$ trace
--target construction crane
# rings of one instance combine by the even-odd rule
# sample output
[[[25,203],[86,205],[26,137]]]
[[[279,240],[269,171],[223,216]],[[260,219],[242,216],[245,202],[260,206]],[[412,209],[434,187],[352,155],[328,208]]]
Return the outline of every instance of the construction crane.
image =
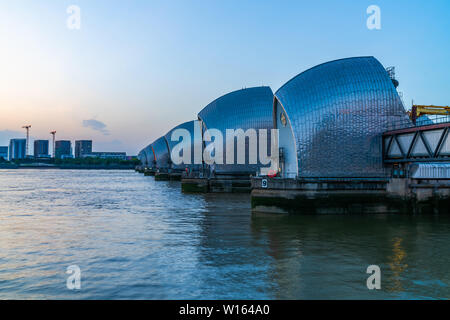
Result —
[[[50,133],[52,136],[52,155],[54,159],[55,157],[55,137],[56,131],[51,131]]]
[[[413,122],[415,124],[417,119],[421,116],[424,115],[445,115],[450,116],[450,107],[448,106],[444,106],[424,105],[413,105],[411,111],[408,112],[410,118]]]
[[[29,133],[31,126],[32,125],[25,125],[21,127],[25,129],[26,129],[26,144],[25,157],[29,156],[28,155],[29,143]]]

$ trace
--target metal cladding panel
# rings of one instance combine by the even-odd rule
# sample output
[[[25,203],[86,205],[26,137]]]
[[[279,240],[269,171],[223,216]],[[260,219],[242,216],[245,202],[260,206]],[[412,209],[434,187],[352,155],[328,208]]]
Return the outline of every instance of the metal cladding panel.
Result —
[[[172,161],[172,169],[179,169],[183,170],[186,168],[195,169],[199,169],[201,166],[201,164],[194,164],[194,140],[195,136],[194,129],[195,124],[199,125],[199,121],[195,120],[193,121],[185,122],[175,127],[166,134],[165,137],[169,150],[169,157],[172,157],[171,153],[173,148],[181,141],[172,141],[171,137],[173,132],[178,129],[185,129],[189,132],[191,139],[189,146],[191,150],[191,156],[190,163],[185,163],[177,165]],[[199,139],[198,143],[201,144],[201,137],[198,137]]]
[[[170,167],[169,160],[169,154],[167,144],[165,137],[161,137],[152,143],[153,150],[155,155],[156,164],[156,168],[159,169],[167,169]]]
[[[450,163],[417,163],[411,165],[411,178],[416,179],[446,179],[446,180],[450,179]]]
[[[140,160],[141,164],[141,165],[146,166],[147,164],[147,155],[146,157],[145,149],[144,149],[140,151],[138,155],[138,159]]]
[[[298,177],[377,177],[386,175],[382,160],[382,133],[395,122],[404,120],[407,116],[399,96],[388,74],[380,62],[373,57],[358,57],[338,60],[319,65],[300,74],[285,84],[275,93],[275,97],[284,109],[290,122],[296,146],[298,169]]]
[[[199,119],[203,122],[206,129],[216,129],[220,130],[224,139],[223,147],[224,145],[223,153],[224,163],[226,158],[226,129],[241,129],[245,131],[248,129],[255,129],[258,134],[258,129],[269,129],[268,138],[270,142],[270,131],[273,127],[273,118],[272,114],[273,108],[273,93],[269,86],[248,88],[232,92],[220,97],[209,104],[198,114]],[[257,172],[261,166],[260,164],[249,164],[248,154],[249,146],[246,140],[246,155],[245,164],[237,164],[237,160],[234,164],[216,164],[214,169],[218,172]],[[237,154],[235,145],[235,159]]]
[[[144,150],[144,151],[146,158],[146,162],[147,160],[146,166],[151,168],[155,166],[155,162],[154,159],[155,159],[152,147],[152,146],[150,143]]]

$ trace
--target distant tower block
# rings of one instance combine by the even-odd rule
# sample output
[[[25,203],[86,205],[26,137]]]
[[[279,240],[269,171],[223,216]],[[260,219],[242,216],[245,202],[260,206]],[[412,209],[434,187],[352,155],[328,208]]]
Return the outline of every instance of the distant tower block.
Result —
[[[22,128],[26,129],[26,143],[25,158],[28,154],[29,142],[29,133],[31,126],[32,125],[24,125],[26,126],[22,126]]]
[[[50,133],[52,136],[52,157],[55,158],[55,137],[56,131],[51,131]]]

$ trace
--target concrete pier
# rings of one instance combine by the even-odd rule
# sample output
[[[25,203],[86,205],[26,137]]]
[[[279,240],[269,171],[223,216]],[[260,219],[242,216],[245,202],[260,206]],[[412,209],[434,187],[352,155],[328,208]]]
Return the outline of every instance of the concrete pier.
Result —
[[[144,169],[145,170],[143,166],[136,166],[135,169],[136,172],[140,173],[144,173]]]
[[[207,177],[201,178],[198,176],[190,176],[192,177],[183,176],[181,180],[182,184],[182,191],[190,193],[204,193],[208,192],[215,193],[251,193],[251,183],[249,175],[240,175],[224,174],[222,175],[216,175],[211,177]]]
[[[154,170],[150,168],[145,168],[143,171],[144,175],[147,176],[155,176],[155,170]]]
[[[244,177],[215,177],[209,179],[209,192],[218,193],[251,193],[251,184],[250,177]]]
[[[155,181],[166,181],[170,180],[169,173],[165,172],[155,172],[154,177],[155,175]]]
[[[169,180],[174,181],[181,181],[182,173],[180,172],[172,172],[170,173],[169,174]]]
[[[184,178],[184,176],[181,180],[181,184],[182,192],[189,193],[205,193],[209,192],[209,182],[207,178]]]
[[[251,206],[253,212],[272,213],[313,214],[349,214],[353,213],[360,214],[387,213],[450,213],[450,180],[419,180],[406,178],[374,179],[310,179],[306,180],[274,178],[259,178],[252,178]]]

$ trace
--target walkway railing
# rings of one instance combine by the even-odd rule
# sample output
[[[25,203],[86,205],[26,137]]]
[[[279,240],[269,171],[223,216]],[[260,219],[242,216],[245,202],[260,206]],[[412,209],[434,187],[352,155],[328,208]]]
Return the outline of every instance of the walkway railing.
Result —
[[[450,162],[450,117],[446,116],[439,116],[432,119],[420,122],[419,120],[415,125],[409,121],[397,122],[392,129],[383,134],[383,142],[382,144],[384,161],[393,163],[404,162],[430,162],[441,161]]]
[[[415,125],[411,120],[407,118],[391,123],[388,127],[388,131],[403,129],[407,128],[420,127],[429,125],[445,123],[449,123],[450,121],[450,116],[440,115],[435,115],[431,116],[428,116],[428,118],[422,119],[418,118]]]

